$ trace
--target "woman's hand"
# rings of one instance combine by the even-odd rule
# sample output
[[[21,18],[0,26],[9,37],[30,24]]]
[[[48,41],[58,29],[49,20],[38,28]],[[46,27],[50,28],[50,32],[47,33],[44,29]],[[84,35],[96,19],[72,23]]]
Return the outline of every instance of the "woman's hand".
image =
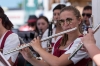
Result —
[[[83,37],[81,39],[85,47],[92,44],[95,44],[96,42],[94,38],[93,32],[91,28],[88,29],[88,34],[87,34]]]
[[[42,49],[41,43],[39,37],[38,37],[36,38],[35,38],[32,40],[30,45],[32,46],[35,51],[38,51],[41,47]]]
[[[46,51],[50,53],[52,52],[52,47],[50,43],[48,42],[47,46]]]
[[[33,57],[33,55],[30,49],[29,48],[25,48],[21,50],[20,51],[20,52],[24,58],[24,59],[29,60]]]

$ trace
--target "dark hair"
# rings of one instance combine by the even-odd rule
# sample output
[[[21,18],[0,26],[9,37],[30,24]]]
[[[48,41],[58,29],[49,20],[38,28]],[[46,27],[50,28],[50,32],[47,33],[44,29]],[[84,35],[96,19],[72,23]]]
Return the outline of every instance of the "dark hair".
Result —
[[[4,15],[4,9],[3,11],[2,7],[0,7],[0,17],[2,20],[2,24],[7,30],[11,30],[13,27],[13,25],[9,19],[5,13]]]
[[[83,10],[92,10],[92,6],[87,5],[87,6],[84,7]]]
[[[59,10],[60,10],[65,7],[67,6],[63,4],[58,4],[53,10],[53,11],[58,9]]]
[[[28,26],[33,27],[35,27],[35,30],[34,30],[38,35],[39,31],[37,27],[36,24],[38,17],[37,19],[36,15],[30,15],[27,22],[28,22]]]
[[[66,6],[68,7],[64,7],[60,12],[60,14],[65,11],[72,11],[73,13],[77,18],[77,19],[81,17],[79,10],[72,6]],[[62,40],[60,44],[61,46],[65,46],[66,45],[66,41],[68,41],[68,34],[64,34]],[[81,27],[79,24],[79,31]]]
[[[42,19],[44,19],[47,23],[49,26],[49,22],[47,18],[48,17],[43,16],[39,16],[37,20]],[[39,29],[37,28],[37,24],[36,27],[38,35],[39,35]]]
[[[30,15],[27,22],[28,22],[28,26],[32,26],[31,27],[35,26],[37,21],[37,17],[34,15]]]
[[[44,19],[47,23],[49,26],[49,22],[47,17],[43,16],[39,16],[38,21],[40,19]]]

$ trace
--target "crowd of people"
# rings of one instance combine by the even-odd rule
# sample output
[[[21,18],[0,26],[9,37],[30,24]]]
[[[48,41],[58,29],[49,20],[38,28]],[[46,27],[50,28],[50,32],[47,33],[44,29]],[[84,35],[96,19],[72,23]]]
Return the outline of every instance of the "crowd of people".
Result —
[[[17,66],[17,64],[16,62],[19,52],[21,53],[24,59],[28,61],[31,65],[36,66],[93,66],[90,62],[94,61],[96,64],[98,66],[100,65],[99,61],[100,55],[100,51],[98,47],[96,45],[96,41],[93,34],[94,34],[93,30],[90,28],[89,28],[91,24],[90,23],[89,18],[91,18],[92,12],[92,7],[90,6],[85,6],[83,9],[82,16],[80,13],[78,9],[72,6],[67,6],[63,4],[58,4],[58,5],[54,7],[53,12],[53,16],[52,23],[50,23],[47,17],[43,16],[35,17],[37,16],[32,15],[29,17],[27,25],[29,31],[33,31],[35,32],[35,36],[30,42],[31,48],[33,48],[36,53],[38,53],[41,58],[42,59],[37,59],[32,53],[34,52],[30,51],[30,48],[24,48],[19,51],[6,55],[4,55],[4,56],[12,66]],[[0,45],[0,51],[4,54],[6,51],[12,49],[10,48],[15,48],[18,46],[20,46],[20,43],[19,36],[11,31],[13,27],[13,25],[9,19],[4,12],[1,6],[0,9]],[[57,36],[53,38],[50,40],[48,40],[41,42],[41,38],[42,39],[47,37],[61,32],[67,30],[74,28],[75,26],[77,29],[59,36]],[[81,42],[83,43],[83,47],[81,47],[85,50],[80,49],[70,60],[68,59],[70,56],[74,51],[80,43]],[[84,31],[88,31],[88,32],[85,36],[83,33]],[[48,47],[48,45],[49,44],[52,46]],[[54,27],[51,26],[54,25]],[[21,30],[21,29],[22,28],[18,29]],[[51,31],[52,33],[49,32]],[[49,52],[48,50],[49,48]],[[27,66],[26,64],[25,66]],[[92,51],[93,50],[95,51]]]

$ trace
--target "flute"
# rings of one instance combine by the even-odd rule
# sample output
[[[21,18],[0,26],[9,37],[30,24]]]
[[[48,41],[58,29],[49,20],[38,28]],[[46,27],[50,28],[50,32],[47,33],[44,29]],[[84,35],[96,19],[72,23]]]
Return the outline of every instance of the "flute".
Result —
[[[23,44],[25,44],[25,43],[21,37],[19,37],[20,42]]]
[[[63,34],[66,33],[73,31],[77,29],[77,27],[71,29],[58,33],[53,35],[46,38],[44,38],[39,41],[42,41],[40,42],[45,41],[49,39]],[[31,43],[27,43],[27,44],[22,45],[18,47],[17,47],[14,49],[3,54],[5,55],[9,54],[22,49],[30,46]]]
[[[81,41],[78,46],[68,58],[69,61],[78,51],[82,48],[83,44]],[[99,29],[100,25],[99,23],[95,28],[91,29],[94,31],[93,34]]]

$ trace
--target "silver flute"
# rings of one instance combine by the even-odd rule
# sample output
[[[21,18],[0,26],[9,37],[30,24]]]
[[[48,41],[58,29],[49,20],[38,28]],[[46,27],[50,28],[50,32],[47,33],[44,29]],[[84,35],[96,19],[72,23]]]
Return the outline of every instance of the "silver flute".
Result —
[[[82,48],[83,44],[81,41],[78,46],[68,58],[69,61],[78,51]],[[95,28],[91,29],[94,31],[93,34],[100,28],[100,24],[98,24]]]
[[[19,38],[20,42],[23,44],[25,44],[24,40],[20,37]]]
[[[71,29],[58,33],[53,35],[46,38],[44,38],[39,41],[42,41],[40,42],[45,41],[49,39],[63,34],[73,31],[77,29],[77,27]],[[9,54],[22,49],[30,46],[31,43],[26,43],[28,44],[25,44],[15,48],[16,49],[13,49],[3,54],[5,55]],[[21,39],[21,38],[20,37],[20,39]]]

